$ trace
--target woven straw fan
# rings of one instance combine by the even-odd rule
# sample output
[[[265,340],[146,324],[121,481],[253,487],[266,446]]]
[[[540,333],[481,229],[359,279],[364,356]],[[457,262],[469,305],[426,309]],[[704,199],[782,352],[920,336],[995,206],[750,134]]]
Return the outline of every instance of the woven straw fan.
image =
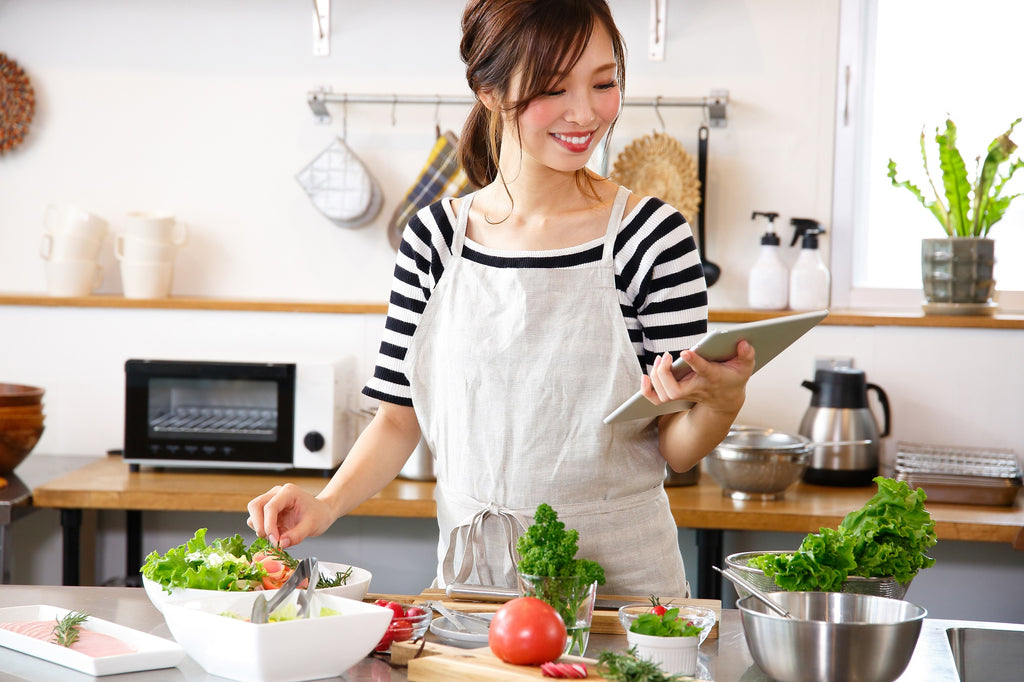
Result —
[[[661,199],[681,212],[688,223],[693,225],[700,208],[700,186],[697,174],[697,162],[683,147],[679,141],[663,132],[655,132],[638,138],[625,147],[615,160],[610,176],[612,180],[643,196],[653,196]]]

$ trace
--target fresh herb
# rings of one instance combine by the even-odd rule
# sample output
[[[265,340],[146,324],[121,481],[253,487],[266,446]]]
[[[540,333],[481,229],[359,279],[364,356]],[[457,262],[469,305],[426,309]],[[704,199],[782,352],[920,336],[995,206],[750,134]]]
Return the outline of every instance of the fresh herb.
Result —
[[[608,650],[601,652],[598,659],[597,670],[602,677],[613,682],[667,682],[692,678],[676,675],[670,675],[664,672],[657,663],[637,657],[636,647],[632,647],[626,653],[618,653]]]
[[[199,528],[192,539],[162,555],[154,551],[149,554],[141,570],[143,576],[162,585],[163,589],[169,592],[172,587],[235,591],[247,591],[256,588],[267,573],[261,563],[252,561],[253,555],[260,551],[274,550],[281,553],[294,566],[298,564],[282,550],[276,549],[264,538],[258,538],[247,548],[241,534],[215,540],[208,544],[205,537],[207,528]]]
[[[565,524],[558,520],[557,514],[553,508],[543,503],[538,506],[534,516],[534,522],[517,541],[517,549],[521,557],[517,567],[519,572],[529,575],[557,577],[579,576],[584,582],[590,583],[595,581],[603,585],[606,581],[603,568],[595,561],[586,559],[576,559],[575,555],[578,550],[578,531],[574,529],[565,530]]]
[[[61,619],[57,620],[51,635],[53,642],[61,646],[70,647],[78,640],[80,635],[79,628],[89,617],[86,613],[78,611],[70,612]]]
[[[670,608],[661,614],[653,613],[644,613],[639,615],[630,626],[630,631],[640,634],[663,637],[688,637],[699,636],[702,630],[700,626],[694,624],[690,621],[679,618],[679,608]]]
[[[588,586],[596,582],[603,585],[606,581],[604,571],[597,561],[575,558],[578,548],[578,530],[566,529],[564,523],[558,520],[556,511],[547,504],[541,503],[534,514],[534,522],[517,541],[517,550],[521,556],[516,568],[521,575],[562,579],[553,581],[536,581],[532,583],[534,596],[554,607],[561,617],[569,630],[571,639],[566,653],[577,653],[582,655],[589,628],[576,628],[575,624],[585,596],[577,596],[581,591],[580,586]]]
[[[351,576],[353,569],[350,565],[346,570],[337,572],[334,577],[329,579],[325,575],[321,574],[316,585],[315,589],[321,589],[346,585],[348,580]]]
[[[257,553],[261,553],[276,560],[288,568],[293,570],[297,568],[299,561],[291,556],[283,549],[277,546],[272,545],[266,538],[257,538],[246,550],[248,558],[252,559]]]
[[[791,591],[837,591],[848,576],[873,577],[891,577],[903,584],[909,582],[920,569],[932,566],[935,560],[924,553],[937,543],[933,520],[924,505],[926,495],[923,489],[912,490],[907,483],[879,476],[874,479],[879,490],[863,507],[848,514],[836,529],[821,528],[819,533],[806,536],[795,553],[757,556],[750,561],[750,566],[761,569],[781,587]]]

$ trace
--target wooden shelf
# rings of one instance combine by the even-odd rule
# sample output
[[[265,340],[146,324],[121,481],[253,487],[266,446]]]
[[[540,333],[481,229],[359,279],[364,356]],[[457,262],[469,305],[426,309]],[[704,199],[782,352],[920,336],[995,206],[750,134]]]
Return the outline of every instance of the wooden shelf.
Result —
[[[128,299],[118,295],[96,295],[84,297],[54,297],[41,294],[21,293],[0,293],[0,306],[76,307],[87,308],[188,310],[223,311],[288,312],[330,314],[387,314],[387,303],[361,303],[211,298],[177,296],[159,299]],[[877,326],[1024,329],[1024,314],[998,314],[991,316],[953,316],[925,315],[919,310],[869,310],[835,309],[822,324],[838,326]],[[708,314],[711,323],[738,323],[788,315],[794,311],[759,311],[744,309],[713,310]]]

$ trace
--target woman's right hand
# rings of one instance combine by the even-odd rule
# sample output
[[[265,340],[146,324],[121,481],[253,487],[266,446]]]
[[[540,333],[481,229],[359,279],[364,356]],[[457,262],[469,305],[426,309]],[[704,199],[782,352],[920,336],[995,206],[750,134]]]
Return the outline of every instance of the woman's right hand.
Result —
[[[320,535],[328,529],[335,519],[332,509],[324,502],[309,492],[291,483],[280,486],[275,486],[265,493],[251,500],[247,505],[249,516],[247,523],[259,536],[267,538],[271,543],[284,549],[298,544],[307,537]]]

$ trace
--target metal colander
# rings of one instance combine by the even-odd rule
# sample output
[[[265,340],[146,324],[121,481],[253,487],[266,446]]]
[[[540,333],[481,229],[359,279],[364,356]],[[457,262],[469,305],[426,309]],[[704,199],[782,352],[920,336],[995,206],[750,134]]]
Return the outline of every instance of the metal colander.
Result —
[[[901,584],[893,578],[872,578],[849,576],[838,592],[886,597],[896,599],[903,599],[911,582]],[[733,553],[726,558],[726,565],[763,592],[785,591],[760,569],[749,566],[750,560],[757,556],[768,555],[789,554],[793,552],[775,551],[771,552],[759,551]],[[735,589],[740,599],[749,596],[749,592],[736,584]]]

